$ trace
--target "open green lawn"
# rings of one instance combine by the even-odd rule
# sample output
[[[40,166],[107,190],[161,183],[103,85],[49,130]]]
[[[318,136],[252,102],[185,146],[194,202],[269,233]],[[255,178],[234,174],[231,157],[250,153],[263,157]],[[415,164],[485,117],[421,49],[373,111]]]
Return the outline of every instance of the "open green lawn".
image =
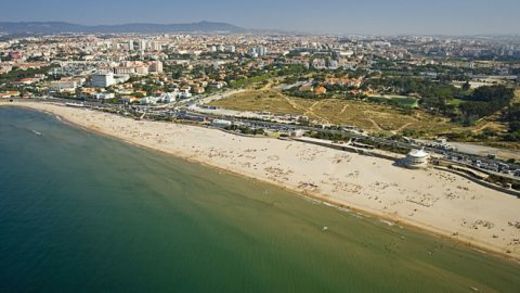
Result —
[[[448,100],[447,102],[449,105],[458,106],[463,103],[464,103],[464,101],[460,99],[453,98],[453,99]]]

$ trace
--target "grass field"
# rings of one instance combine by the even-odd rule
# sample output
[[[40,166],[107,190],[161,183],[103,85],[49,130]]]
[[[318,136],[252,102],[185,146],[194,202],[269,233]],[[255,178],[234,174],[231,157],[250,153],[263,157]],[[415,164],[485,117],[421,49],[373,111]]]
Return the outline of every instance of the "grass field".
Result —
[[[301,111],[295,108],[285,100],[283,95],[278,92],[269,90],[265,91],[259,90],[251,90],[245,92],[239,93],[223,99],[209,103],[212,105],[227,109],[243,111],[247,110],[251,111],[262,112],[264,111],[276,114],[293,114],[297,115],[301,114]]]
[[[283,114],[306,115],[312,120],[321,123],[327,123],[343,125],[353,125],[373,132],[386,131],[400,133],[406,130],[414,130],[428,136],[433,136],[448,131],[452,131],[457,127],[446,119],[432,116],[417,110],[407,114],[389,106],[356,101],[333,99],[316,100],[288,97],[279,92],[272,90],[258,90],[244,92],[224,99],[212,102],[211,105],[227,109],[243,111],[269,112],[275,114]]]
[[[369,96],[369,100],[373,100],[374,102],[387,103],[391,105],[393,105],[404,108],[418,108],[418,99],[414,97],[407,96],[393,95],[388,95],[380,96],[374,95],[376,96]]]
[[[463,102],[464,104],[464,100],[454,98],[452,99],[447,100],[447,104],[450,105],[456,106],[457,107],[461,105]]]

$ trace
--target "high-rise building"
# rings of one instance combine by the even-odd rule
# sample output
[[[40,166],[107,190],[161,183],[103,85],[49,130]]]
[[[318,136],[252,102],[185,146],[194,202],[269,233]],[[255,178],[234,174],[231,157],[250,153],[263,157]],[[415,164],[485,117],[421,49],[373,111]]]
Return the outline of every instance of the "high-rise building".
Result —
[[[258,57],[259,53],[258,55],[257,48],[253,47],[254,48],[250,48],[248,52],[249,56],[253,57],[254,58]]]
[[[267,51],[268,52],[266,47],[261,46],[259,47],[258,47],[257,51],[259,56],[263,56],[267,55]]]
[[[129,40],[128,44],[129,50],[129,51],[133,51],[134,49],[134,42],[133,40]]]
[[[162,47],[161,43],[157,41],[152,41],[151,43],[150,41],[149,47],[151,50],[156,51],[161,51]]]
[[[141,52],[142,51],[146,50],[147,42],[146,40],[140,40],[138,43],[138,48]]]

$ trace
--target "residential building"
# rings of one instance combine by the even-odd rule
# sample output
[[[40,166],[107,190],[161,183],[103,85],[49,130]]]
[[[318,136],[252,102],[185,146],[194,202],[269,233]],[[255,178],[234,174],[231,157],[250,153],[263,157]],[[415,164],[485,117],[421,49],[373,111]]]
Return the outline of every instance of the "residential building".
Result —
[[[145,40],[139,40],[138,45],[138,50],[143,51],[145,51],[147,47],[147,41]]]
[[[160,61],[154,61],[150,63],[149,70],[150,73],[163,73],[163,63]]]

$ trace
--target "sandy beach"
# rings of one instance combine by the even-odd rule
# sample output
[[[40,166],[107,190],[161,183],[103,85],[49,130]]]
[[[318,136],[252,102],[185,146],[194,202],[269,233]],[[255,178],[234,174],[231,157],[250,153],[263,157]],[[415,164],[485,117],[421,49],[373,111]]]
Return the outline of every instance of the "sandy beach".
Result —
[[[463,243],[509,256],[520,260],[520,199],[486,188],[461,177],[434,169],[420,170],[410,170],[395,166],[392,161],[345,152],[299,142],[262,138],[251,138],[238,136],[213,129],[162,122],[140,121],[105,113],[44,103],[18,102],[8,104],[26,107],[55,114],[76,125],[138,145],[154,149],[196,162],[227,170],[237,174],[275,184],[338,206],[359,210],[381,217],[390,224],[406,224],[458,240]]]

